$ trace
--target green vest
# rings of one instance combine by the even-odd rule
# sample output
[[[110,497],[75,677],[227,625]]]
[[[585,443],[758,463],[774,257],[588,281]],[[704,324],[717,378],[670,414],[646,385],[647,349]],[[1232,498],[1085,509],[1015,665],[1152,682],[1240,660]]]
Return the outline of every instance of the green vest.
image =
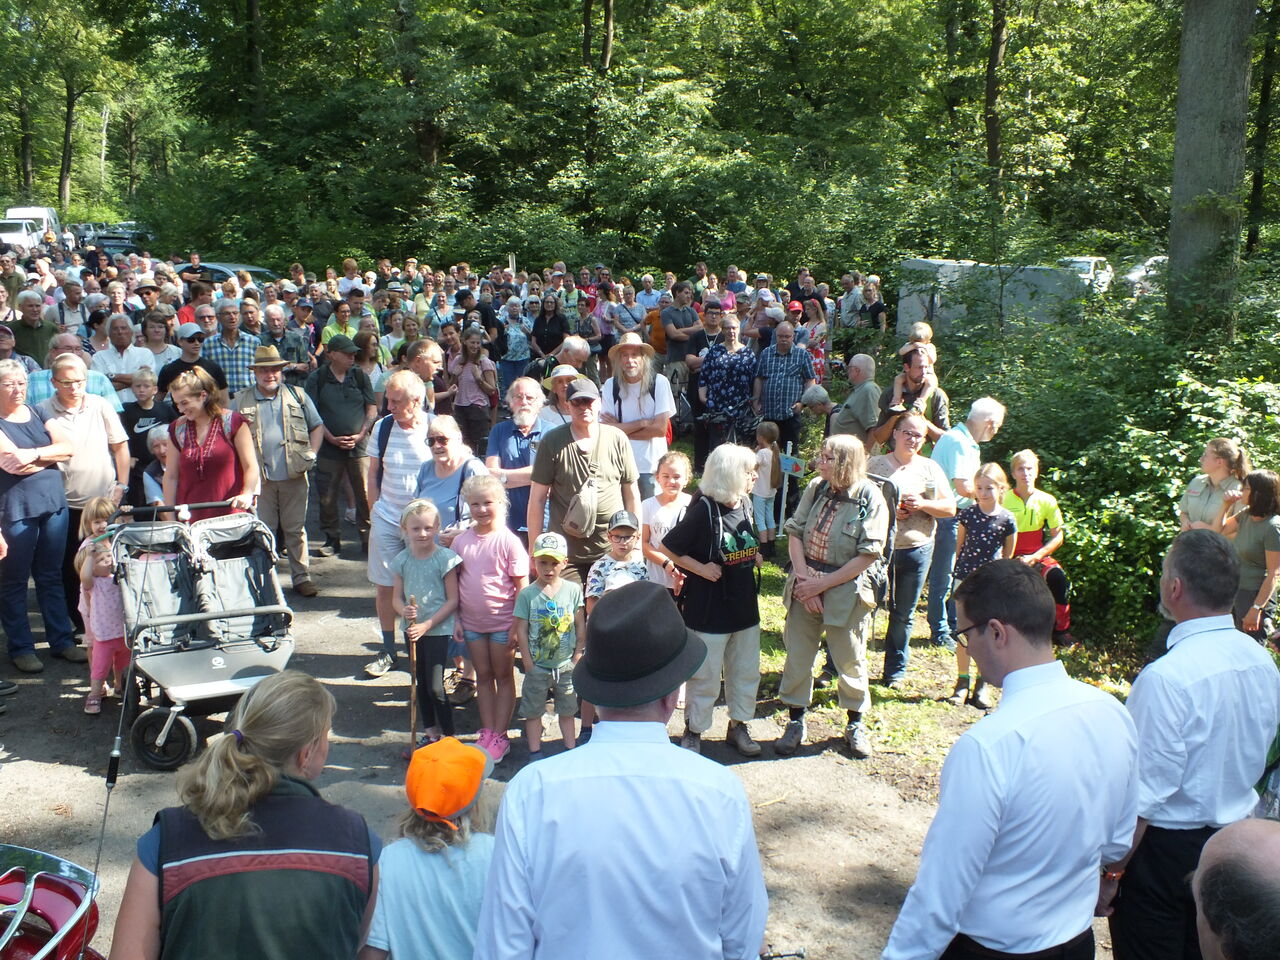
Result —
[[[279,394],[283,408],[283,431],[286,466],[290,480],[301,477],[314,466],[316,457],[310,442],[303,402],[299,397],[300,391],[296,386],[282,383]],[[263,463],[262,427],[258,414],[259,400],[256,394],[257,386],[253,385],[242,390],[236,397],[236,409],[249,425],[259,463]]]

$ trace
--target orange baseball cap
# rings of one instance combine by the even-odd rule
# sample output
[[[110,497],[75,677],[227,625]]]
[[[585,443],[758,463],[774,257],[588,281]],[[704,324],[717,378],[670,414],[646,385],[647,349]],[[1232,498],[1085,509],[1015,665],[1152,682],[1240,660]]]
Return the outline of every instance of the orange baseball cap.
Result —
[[[452,736],[444,738],[415,750],[406,775],[405,790],[410,806],[421,816],[428,820],[443,823],[456,830],[456,819],[473,806],[483,780],[492,772],[494,761],[487,751],[461,742]]]

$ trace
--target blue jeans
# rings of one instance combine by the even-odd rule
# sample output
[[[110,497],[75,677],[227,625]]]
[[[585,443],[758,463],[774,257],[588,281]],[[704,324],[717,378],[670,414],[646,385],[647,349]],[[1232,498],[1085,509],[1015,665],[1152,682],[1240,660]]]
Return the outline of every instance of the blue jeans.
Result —
[[[528,358],[521,360],[500,360],[498,364],[499,384],[500,397],[505,401],[507,391],[511,384],[522,375],[529,362]],[[482,452],[477,452],[477,456],[483,456]]]
[[[893,550],[890,571],[893,598],[885,642],[885,655],[883,679],[886,683],[904,678],[909,659],[909,641],[914,612],[920,598],[934,550],[933,541],[917,547]]]
[[[932,643],[953,650],[955,645],[953,637],[956,626],[955,609],[946,603],[950,591],[955,557],[959,521],[955,518],[941,518],[936,521],[933,555],[928,577],[927,619]]]
[[[34,578],[37,597],[45,627],[45,638],[51,650],[60,651],[74,646],[74,635],[62,578],[62,562],[66,541],[69,510],[65,507],[55,513],[12,521],[4,524],[3,532],[8,544],[8,554],[0,564],[0,622],[7,636],[10,658],[34,652],[35,640],[30,627],[27,605],[28,580]]]

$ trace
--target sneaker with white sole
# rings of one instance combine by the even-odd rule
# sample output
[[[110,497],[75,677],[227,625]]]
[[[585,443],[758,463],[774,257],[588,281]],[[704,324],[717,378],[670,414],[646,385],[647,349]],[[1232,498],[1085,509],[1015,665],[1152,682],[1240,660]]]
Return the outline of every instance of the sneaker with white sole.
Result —
[[[365,673],[370,677],[380,677],[393,670],[396,666],[395,660],[389,654],[384,651],[378,655],[377,659],[365,666]]]
[[[743,756],[750,758],[759,756],[762,751],[760,744],[753,739],[745,723],[739,722],[730,725],[726,738],[727,742]]]
[[[873,751],[872,743],[864,725],[861,721],[854,721],[847,725],[844,733],[844,737],[852,755],[856,759],[864,759],[870,756]]]
[[[807,725],[805,719],[789,720],[782,736],[775,742],[774,747],[775,753],[786,756],[794,754],[807,740]]]
[[[487,742],[484,747],[493,759],[495,763],[499,762],[507,755],[510,750],[510,743],[506,734],[494,731]]]
[[[682,748],[687,749],[700,754],[702,745],[701,734],[690,731],[686,729],[681,739],[680,744]]]

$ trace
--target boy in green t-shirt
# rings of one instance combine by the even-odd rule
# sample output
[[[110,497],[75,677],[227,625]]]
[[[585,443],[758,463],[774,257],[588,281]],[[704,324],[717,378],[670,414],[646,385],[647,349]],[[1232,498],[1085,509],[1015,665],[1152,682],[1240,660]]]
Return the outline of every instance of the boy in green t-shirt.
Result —
[[[585,621],[582,589],[579,585],[562,579],[561,574],[567,563],[568,547],[564,537],[556,533],[544,533],[535,540],[532,554],[537,580],[521,591],[516,601],[511,632],[526,667],[518,715],[524,722],[531,761],[541,759],[542,718],[548,696],[554,692],[555,706],[566,750],[576,746],[575,714],[579,705],[572,684],[572,667],[582,655],[585,638]]]

